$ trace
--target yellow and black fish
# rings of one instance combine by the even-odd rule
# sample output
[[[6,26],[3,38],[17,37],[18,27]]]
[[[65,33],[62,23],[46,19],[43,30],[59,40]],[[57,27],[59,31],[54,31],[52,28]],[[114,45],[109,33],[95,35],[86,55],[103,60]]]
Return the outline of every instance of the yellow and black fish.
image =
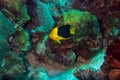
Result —
[[[62,26],[61,26],[53,28],[54,29],[50,32],[49,37],[53,40],[57,41],[58,43],[62,43],[59,41],[64,40],[70,39],[73,34],[75,34],[75,28],[69,25],[64,25]]]

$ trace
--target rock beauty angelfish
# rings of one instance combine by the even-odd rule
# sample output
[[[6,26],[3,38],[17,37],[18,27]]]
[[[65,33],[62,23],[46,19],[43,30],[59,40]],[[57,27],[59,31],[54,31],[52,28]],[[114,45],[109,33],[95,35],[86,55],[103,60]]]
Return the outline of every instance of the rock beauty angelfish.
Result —
[[[75,34],[75,28],[70,25],[67,24],[67,25],[58,26],[52,29],[49,35],[49,37],[53,40],[58,41],[56,42],[61,43],[61,42],[59,41],[64,40],[70,39],[73,34]]]

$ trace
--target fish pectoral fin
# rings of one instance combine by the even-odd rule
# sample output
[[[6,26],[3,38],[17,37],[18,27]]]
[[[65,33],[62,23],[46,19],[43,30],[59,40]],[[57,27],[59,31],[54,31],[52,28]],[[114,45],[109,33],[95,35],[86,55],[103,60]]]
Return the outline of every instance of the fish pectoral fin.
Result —
[[[60,44],[61,44],[61,41],[59,40],[55,41]]]

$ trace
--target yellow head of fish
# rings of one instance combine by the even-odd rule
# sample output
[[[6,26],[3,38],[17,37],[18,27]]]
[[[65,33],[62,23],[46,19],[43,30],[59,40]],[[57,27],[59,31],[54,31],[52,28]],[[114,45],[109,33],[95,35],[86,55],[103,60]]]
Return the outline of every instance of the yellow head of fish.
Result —
[[[75,34],[75,28],[70,26],[71,25],[65,25],[57,27],[56,27],[52,29],[49,35],[49,37],[53,40],[58,41],[56,42],[61,43],[61,42],[59,41],[64,40],[70,39],[73,34]]]

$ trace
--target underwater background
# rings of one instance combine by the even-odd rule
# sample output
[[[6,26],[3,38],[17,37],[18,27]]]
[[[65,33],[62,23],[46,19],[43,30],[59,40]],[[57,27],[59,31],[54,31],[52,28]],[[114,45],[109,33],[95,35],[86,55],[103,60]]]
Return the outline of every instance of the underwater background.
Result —
[[[0,80],[120,80],[120,0],[0,0]]]

